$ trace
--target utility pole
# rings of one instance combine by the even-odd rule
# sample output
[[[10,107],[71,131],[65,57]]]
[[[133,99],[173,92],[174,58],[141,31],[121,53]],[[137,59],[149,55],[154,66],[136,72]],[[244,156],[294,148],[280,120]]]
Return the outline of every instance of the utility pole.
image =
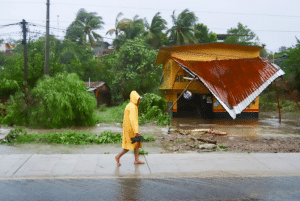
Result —
[[[25,93],[26,95],[27,85],[27,59],[28,61],[27,54],[27,44],[26,40],[27,28],[26,29],[27,22],[23,19],[22,23],[21,21],[23,35],[23,39],[22,43],[24,47],[24,87]]]
[[[49,1],[51,0],[47,0],[47,8],[46,25],[46,37],[45,54],[45,60],[44,73],[45,75],[49,75],[49,44],[50,40],[49,35],[49,11],[50,3]]]

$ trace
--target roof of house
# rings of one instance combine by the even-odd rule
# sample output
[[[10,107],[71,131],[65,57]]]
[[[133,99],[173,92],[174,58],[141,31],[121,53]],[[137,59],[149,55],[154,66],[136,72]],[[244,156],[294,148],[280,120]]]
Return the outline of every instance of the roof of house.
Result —
[[[259,51],[261,47],[228,44],[214,43],[213,44],[195,45],[192,46],[161,48],[157,58],[157,63],[163,62],[167,59],[172,59],[182,68],[188,73],[201,81],[227,111],[234,120],[237,114],[240,114],[252,101],[256,99],[259,94],[278,77],[284,75],[284,73],[277,65],[270,62],[259,57]]]
[[[97,82],[85,82],[86,87],[95,88],[101,87],[104,83],[105,85],[105,82],[101,81]]]
[[[175,57],[184,60],[202,61],[206,61],[228,59],[254,58],[259,57],[259,51],[263,48],[258,46],[252,46],[236,44],[220,43],[205,43],[201,44],[192,45],[176,46],[165,46],[160,48],[159,51],[156,62],[158,64],[164,63],[167,59],[171,57]]]

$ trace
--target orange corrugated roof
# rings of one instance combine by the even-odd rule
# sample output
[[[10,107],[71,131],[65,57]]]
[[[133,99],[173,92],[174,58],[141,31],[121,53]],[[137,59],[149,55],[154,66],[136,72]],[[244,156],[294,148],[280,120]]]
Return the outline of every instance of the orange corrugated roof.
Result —
[[[236,114],[240,113],[270,84],[278,77],[285,74],[278,66],[260,58],[235,59],[206,61],[187,61],[174,57],[172,57],[182,68],[194,76],[198,77],[202,82],[234,119],[236,118]]]

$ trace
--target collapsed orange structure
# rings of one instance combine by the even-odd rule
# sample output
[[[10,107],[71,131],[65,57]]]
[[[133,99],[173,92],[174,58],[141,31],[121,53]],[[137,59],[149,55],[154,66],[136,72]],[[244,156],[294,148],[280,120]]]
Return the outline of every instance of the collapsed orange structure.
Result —
[[[164,97],[167,102],[174,103],[173,113],[180,112],[180,104],[184,105],[185,101],[179,101],[179,104],[175,103],[179,94],[187,87],[189,78],[197,78],[198,82],[191,83],[188,89],[197,97],[194,102],[187,103],[200,110],[204,108],[206,113],[211,113],[210,117],[222,117],[225,111],[234,119],[238,116],[242,117],[244,113],[251,114],[246,116],[254,117],[258,117],[258,97],[261,92],[278,77],[284,75],[284,72],[276,65],[259,57],[259,53],[262,48],[260,47],[249,46],[219,43],[213,43],[209,44],[202,44],[185,46],[165,47],[160,48],[156,63],[163,64],[164,68],[163,82],[160,90],[164,91]],[[204,102],[202,100],[207,98],[212,100]],[[189,107],[181,107],[182,110]]]

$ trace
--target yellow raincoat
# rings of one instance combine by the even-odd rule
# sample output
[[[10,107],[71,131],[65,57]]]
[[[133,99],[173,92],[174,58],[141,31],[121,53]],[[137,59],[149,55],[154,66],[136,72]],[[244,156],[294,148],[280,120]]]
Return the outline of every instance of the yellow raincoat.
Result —
[[[134,150],[138,144],[140,144],[139,148],[141,148],[143,144],[139,143],[134,143],[132,144],[131,138],[135,137],[136,133],[139,133],[138,113],[138,106],[137,104],[140,97],[138,93],[136,91],[132,91],[130,95],[130,103],[128,103],[125,109],[123,121],[123,127],[122,144],[122,148],[125,149],[130,150]]]

